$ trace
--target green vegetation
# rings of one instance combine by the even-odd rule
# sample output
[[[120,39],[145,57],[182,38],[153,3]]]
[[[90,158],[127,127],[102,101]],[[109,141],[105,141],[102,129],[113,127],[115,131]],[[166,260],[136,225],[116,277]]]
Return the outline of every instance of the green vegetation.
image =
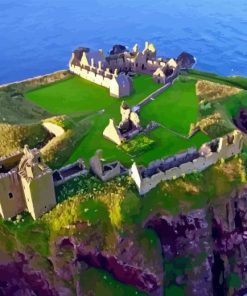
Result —
[[[121,101],[110,97],[108,90],[75,76],[72,78],[26,93],[27,98],[50,112],[60,114],[66,114],[73,117],[77,116],[77,122],[80,122],[80,113],[84,114],[84,119],[87,123],[86,129],[81,125],[82,132],[80,141],[73,145],[73,152],[67,162],[73,162],[82,156],[87,162],[97,149],[104,150],[104,158],[108,161],[118,160],[129,166],[132,162],[131,157],[121,149],[117,149],[116,145],[103,137],[102,134],[104,129],[107,125],[110,118],[114,118],[116,122],[120,122],[120,114],[119,110]],[[195,95],[195,83],[190,81],[187,83],[177,81],[168,91],[158,97],[141,111],[141,120],[144,126],[152,120],[156,120],[174,130],[174,132],[164,127],[151,132],[150,135],[155,142],[153,149],[149,149],[140,153],[133,146],[133,155],[136,161],[141,164],[147,164],[152,160],[172,154],[192,146],[198,147],[210,138],[199,132],[196,136],[189,140],[176,134],[178,132],[187,135],[190,127],[190,123],[197,121],[198,112],[197,99]],[[160,86],[153,81],[151,76],[140,75],[134,78],[134,93],[125,100],[132,106],[136,104]],[[182,113],[183,115],[183,121],[177,120]],[[129,151],[130,147],[124,147]],[[85,117],[85,113],[90,115]]]
[[[231,288],[239,289],[241,286],[241,279],[237,273],[231,273],[228,280],[228,286]]]
[[[50,234],[49,228],[41,221],[34,221],[28,213],[24,213],[19,215],[14,219],[6,221],[0,220],[0,228],[5,228],[9,232],[8,237],[14,237],[16,242],[18,242],[20,249],[24,251],[30,249],[44,256],[49,256],[49,247],[48,245]],[[13,249],[13,241],[7,241],[7,247],[11,246]]]
[[[195,69],[191,69],[183,73],[184,76],[190,78],[190,79],[193,78],[197,80],[208,80],[213,82],[220,83],[236,87],[247,90],[247,79],[246,77],[236,76],[228,76],[230,77],[222,76],[218,75],[213,73],[196,70]]]
[[[185,72],[181,78],[186,81],[196,81],[200,79],[204,81],[198,81],[196,85],[196,92],[200,101],[199,105],[200,121],[198,125],[204,131],[211,137],[214,138],[225,134],[233,130],[235,127],[231,119],[237,115],[241,107],[247,107],[246,100],[247,96],[246,87],[247,78],[241,77],[225,77],[216,75],[211,73],[203,72],[196,70],[190,70]]]
[[[85,114],[85,118],[81,119],[80,121],[76,122],[74,118],[71,118],[67,116],[58,116],[46,119],[45,122],[49,122],[57,125],[63,128],[65,132],[61,135],[53,138],[40,150],[43,156],[44,161],[53,169],[62,167],[67,160],[68,160],[70,156],[73,152],[76,147],[82,136],[86,134],[90,125],[86,115]]]
[[[142,108],[141,113],[141,117],[146,124],[152,120],[157,122],[161,124],[186,136],[188,135],[191,122],[197,122],[198,118],[198,100],[195,91],[195,81],[189,81],[185,82],[178,80],[173,86],[168,89],[156,98],[156,99]]]
[[[146,262],[146,266],[159,266],[154,260],[161,262],[161,257],[158,238],[152,230],[143,229],[144,222],[154,213],[167,213],[176,215],[182,211],[187,212],[193,209],[205,207],[209,204],[222,205],[221,197],[225,196],[244,182],[246,178],[244,164],[241,158],[234,158],[226,162],[221,162],[203,173],[193,174],[168,182],[164,182],[142,198],[139,197],[132,180],[128,177],[119,177],[107,183],[100,182],[97,178],[87,176],[76,178],[57,188],[57,196],[59,203],[54,209],[37,221],[33,221],[28,214],[11,221],[0,221],[0,234],[5,242],[5,248],[11,248],[8,250],[23,250],[29,253],[36,252],[45,258],[53,249],[56,238],[63,236],[73,236],[94,248],[113,254],[118,252],[117,240],[121,237],[130,237],[139,253]],[[80,275],[81,283],[87,293],[94,287],[93,283],[98,282],[100,295],[111,295],[115,295],[117,289],[131,295],[137,292],[134,288],[123,285],[104,272],[91,268]],[[200,255],[195,262],[187,261],[180,259],[170,262],[166,262],[165,267],[168,273],[166,287],[166,293],[182,293],[183,287],[177,287],[173,285],[173,280],[176,275],[191,268],[191,264],[200,264]],[[106,282],[99,274],[107,277]]]
[[[196,173],[184,176],[175,180],[164,182],[159,186],[147,193],[143,199],[141,210],[139,216],[138,215],[139,220],[144,221],[148,218],[151,213],[163,211],[175,215],[182,211],[187,212],[191,210],[205,207],[208,203],[212,203],[216,199],[229,193],[235,188],[241,185],[245,181],[246,175],[244,164],[241,158],[234,158],[229,161],[223,162],[209,168],[201,173]]]
[[[245,91],[230,97],[222,101],[222,106],[224,107],[228,114],[230,118],[234,117],[238,115],[238,113],[242,107],[245,108],[247,108],[247,92]]]
[[[30,101],[25,99],[23,93],[14,87],[4,90],[0,89],[0,123],[17,124],[15,125],[24,124],[29,124],[36,123],[45,118],[51,116],[51,114]]]
[[[153,140],[146,136],[142,134],[127,142],[121,145],[121,148],[126,152],[132,156],[136,156],[139,155],[144,152],[149,150],[153,147],[155,143]]]
[[[96,112],[103,109],[112,111],[111,115],[113,116],[117,115],[120,119],[119,110],[121,101],[110,96],[109,90],[74,75],[72,78],[49,85],[26,93],[26,97],[43,108],[55,114],[74,114],[80,112]],[[137,76],[134,80],[134,91],[132,95],[124,99],[132,105],[137,103],[152,92],[160,87],[160,86],[152,81],[152,77],[148,76]]]
[[[49,139],[49,134],[45,128],[41,124],[37,123],[37,124],[16,125],[6,124],[0,124],[0,156],[7,155],[15,151],[19,150],[23,148],[25,144],[29,144],[30,148],[39,147],[46,141]]]
[[[111,142],[103,138],[102,133],[110,118],[114,118],[117,124],[120,119],[119,107],[122,101],[110,97],[108,90],[75,76],[68,79],[26,92],[25,99],[23,93],[27,88],[12,87],[0,91],[0,156],[21,148],[27,143],[32,147],[41,145],[50,137],[41,125],[41,121],[48,121],[64,128],[66,133],[50,142],[42,151],[45,161],[53,168],[61,167],[65,162],[72,162],[81,157],[88,161],[97,149],[103,149],[105,159],[109,161],[118,159],[128,166],[134,160],[140,164],[147,164],[153,160],[176,153],[192,146],[199,147],[211,138],[199,131],[193,138],[187,139],[191,125],[200,119],[204,120],[201,124],[212,137],[222,135],[234,127],[223,122],[235,116],[241,107],[247,107],[245,91],[225,97],[217,97],[215,93],[208,93],[207,99],[212,99],[209,104],[202,95],[200,105],[194,89],[197,81],[201,79],[241,88],[247,90],[247,79],[240,77],[224,77],[209,73],[190,70],[177,80],[174,85],[141,110],[141,123],[145,125],[152,121],[160,123],[161,127],[151,132],[147,136],[141,135],[124,144],[120,150]],[[28,213],[24,213],[9,221],[0,221],[1,250],[11,254],[17,250],[30,254],[37,253],[44,262],[53,253],[55,240],[59,237],[72,235],[93,248],[114,254],[118,252],[118,238],[128,237],[151,271],[160,266],[154,263],[155,259],[162,262],[157,235],[151,230],[143,228],[143,224],[154,213],[166,213],[174,215],[210,205],[221,206],[222,199],[234,189],[240,187],[246,180],[246,153],[243,163],[241,156],[225,162],[223,161],[203,172],[184,176],[178,179],[162,183],[142,198],[138,194],[132,180],[128,177],[120,177],[104,184],[95,178],[88,176],[77,178],[56,189],[58,204],[55,208],[37,221],[33,221]],[[80,274],[80,281],[85,295],[90,295],[92,288],[95,295],[146,295],[131,287],[121,284],[105,272],[92,268]],[[185,288],[182,284],[178,287],[174,284],[177,276],[185,273],[194,266],[200,266],[202,257],[196,256],[196,262],[188,258],[179,257],[164,263],[166,272],[165,287],[166,295],[185,295]],[[151,76],[140,75],[134,78],[134,93],[124,100],[132,107],[161,86],[154,83]],[[228,279],[228,287],[235,289],[240,288],[241,280],[236,273],[231,273]],[[223,91],[218,89],[220,95],[225,94],[228,90]]]
[[[207,142],[211,139],[200,131],[191,138],[192,139],[187,139],[183,137],[178,135],[174,132],[166,129],[166,128],[161,127],[152,131],[149,135],[155,142],[153,149],[147,151],[142,155],[135,158],[135,159],[138,164],[142,164],[147,165],[151,161],[164,158],[164,157],[178,153],[192,147],[200,148],[203,143]]]
[[[91,292],[96,296],[116,296],[114,295],[124,296],[128,295],[129,296],[142,296],[147,295],[146,293],[142,292],[141,292],[130,286],[124,285],[117,281],[111,276],[107,273],[100,270],[98,270],[94,268],[90,268],[81,275],[80,280],[81,285],[83,288],[83,292],[87,295],[91,295],[90,292]]]
[[[75,147],[74,145],[74,152],[70,157],[69,162],[76,161],[80,156],[87,160],[94,154],[97,149],[103,149],[105,158],[109,160],[119,159],[126,163],[130,162],[129,157],[120,150],[116,149],[115,144],[103,138],[102,133],[108,122],[111,117],[115,118],[118,122],[120,119],[120,115],[119,111],[121,100],[110,97],[108,90],[75,76],[74,77],[27,93],[26,97],[53,113],[62,114],[67,114],[73,117],[77,117],[77,121],[81,121],[80,114],[81,112],[84,118],[87,122],[87,131],[86,135],[81,134],[81,142]],[[125,100],[133,105],[140,101],[149,94],[159,87],[159,85],[155,84],[150,76],[137,76],[134,81],[134,91],[132,95]],[[85,114],[89,114],[86,118]]]

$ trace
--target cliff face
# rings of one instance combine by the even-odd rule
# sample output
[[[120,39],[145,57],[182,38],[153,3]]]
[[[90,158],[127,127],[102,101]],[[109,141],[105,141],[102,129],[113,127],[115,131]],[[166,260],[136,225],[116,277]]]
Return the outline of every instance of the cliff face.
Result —
[[[247,280],[247,258],[246,254],[247,250],[247,192],[245,188],[241,193],[235,192],[228,198],[222,198],[214,206],[208,205],[207,209],[196,210],[185,215],[181,215],[174,217],[164,215],[153,217],[147,222],[146,227],[154,229],[159,237],[161,242],[164,260],[165,278],[166,285],[175,283],[184,287],[186,291],[186,295],[212,295],[216,296],[231,295],[242,295],[246,292]],[[180,267],[180,274],[173,273],[173,279],[168,273],[171,269],[166,272],[166,267],[172,265],[174,270],[180,262],[185,262]]]
[[[116,253],[99,250],[82,242],[79,237],[69,236],[59,238],[54,244],[51,255],[46,260],[42,259],[39,263],[36,254],[28,254],[18,253],[0,265],[0,295],[12,295],[17,291],[21,291],[26,295],[62,295],[83,295],[83,287],[80,283],[79,276],[91,266],[108,272],[117,280],[127,285],[133,286],[149,295],[161,296],[169,287],[176,286],[185,291],[185,295],[199,296],[231,296],[246,295],[247,289],[247,187],[240,192],[235,191],[229,196],[216,200],[205,208],[174,216],[159,214],[150,218],[144,227],[153,229],[159,237],[164,264],[159,266],[158,262],[162,262],[158,248],[156,257],[152,266],[145,263],[144,256],[130,238],[118,238]]]

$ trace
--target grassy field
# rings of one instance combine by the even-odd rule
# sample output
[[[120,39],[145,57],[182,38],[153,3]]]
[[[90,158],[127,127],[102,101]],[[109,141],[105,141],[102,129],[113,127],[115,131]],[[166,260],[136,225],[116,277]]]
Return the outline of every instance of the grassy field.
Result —
[[[196,82],[192,80],[185,82],[178,80],[174,85],[157,97],[157,99],[142,108],[141,112],[141,116],[147,124],[151,120],[156,121],[178,132],[187,136],[189,132],[191,122],[197,122],[198,118],[198,100],[195,91],[195,86]]]
[[[67,114],[73,117],[77,116],[80,120],[80,114],[89,114],[90,127],[87,133],[76,147],[68,162],[76,161],[80,156],[87,160],[94,154],[97,149],[103,149],[104,153],[104,158],[109,161],[118,159],[128,166],[133,161],[130,156],[126,154],[112,143],[103,137],[102,133],[110,118],[114,118],[117,124],[120,119],[120,114],[119,109],[121,101],[109,96],[108,90],[75,76],[73,78],[28,92],[26,97],[37,105],[54,114]],[[195,93],[195,81],[183,82],[177,81],[172,87],[158,97],[141,111],[141,119],[144,125],[152,120],[154,120],[182,134],[187,136],[189,131],[190,123],[197,121],[198,111],[197,99]],[[150,138],[156,141],[153,151],[146,151],[135,159],[138,163],[146,165],[149,161],[169,155],[192,146],[198,147],[203,143],[210,139],[204,135],[200,133],[190,140],[180,137],[169,130],[162,127],[150,133]],[[151,76],[142,76],[135,77],[134,82],[134,91],[132,95],[125,100],[132,106],[139,102],[152,92],[161,86],[154,83]]]

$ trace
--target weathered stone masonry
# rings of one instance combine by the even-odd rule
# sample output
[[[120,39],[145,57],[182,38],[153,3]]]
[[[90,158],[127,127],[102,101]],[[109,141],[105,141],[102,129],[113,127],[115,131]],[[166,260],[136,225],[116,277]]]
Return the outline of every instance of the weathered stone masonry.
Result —
[[[214,164],[221,159],[227,159],[241,152],[243,145],[243,137],[240,131],[236,130],[235,131],[221,138],[216,139],[210,142],[205,144],[198,150],[192,148],[183,153],[150,163],[148,167],[138,166],[135,162],[130,169],[130,175],[134,180],[141,196],[157,186],[160,182],[169,180],[183,176],[183,175],[202,171]]]

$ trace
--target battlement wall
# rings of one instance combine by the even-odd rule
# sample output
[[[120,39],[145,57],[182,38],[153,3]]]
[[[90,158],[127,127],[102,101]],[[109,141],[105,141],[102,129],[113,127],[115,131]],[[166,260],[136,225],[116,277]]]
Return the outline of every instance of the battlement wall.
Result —
[[[18,165],[23,155],[23,153],[22,151],[19,151],[12,153],[6,156],[0,157],[0,176],[2,172],[3,173],[4,173],[12,169],[17,165]]]
[[[113,74],[108,71],[93,67],[83,67],[78,66],[70,65],[70,71],[79,76],[85,79],[102,86],[109,89],[110,88],[110,84],[114,76]]]

